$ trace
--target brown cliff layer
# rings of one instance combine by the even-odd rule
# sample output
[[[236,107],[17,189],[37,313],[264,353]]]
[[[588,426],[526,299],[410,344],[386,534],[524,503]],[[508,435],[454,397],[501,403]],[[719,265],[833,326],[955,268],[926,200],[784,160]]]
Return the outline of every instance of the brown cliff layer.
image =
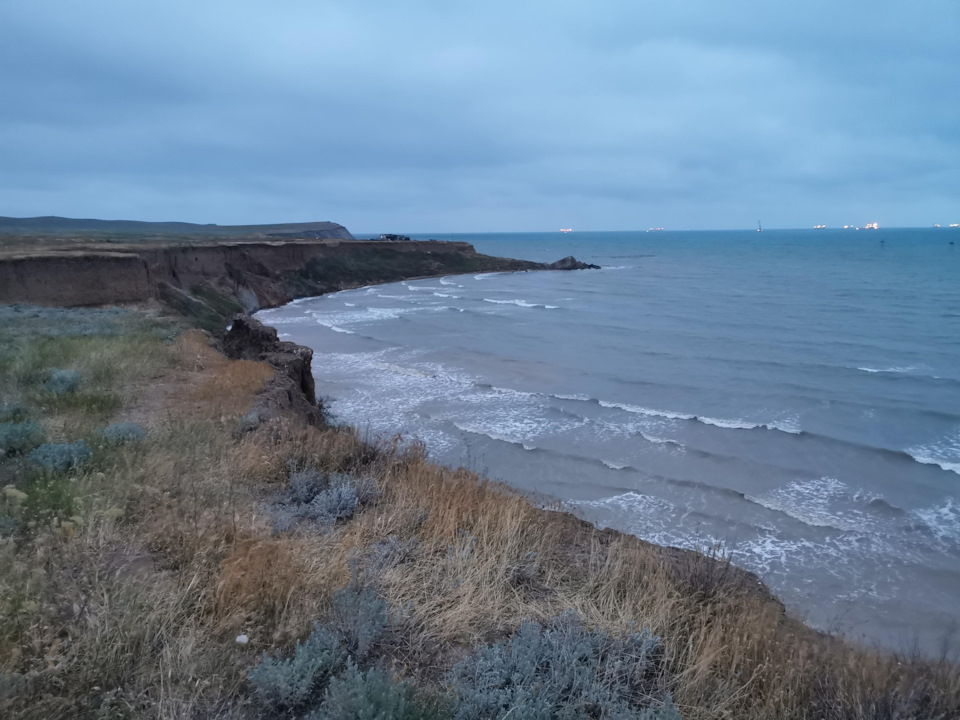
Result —
[[[71,307],[145,301],[154,298],[176,306],[199,302],[212,307],[222,317],[239,308],[247,311],[279,305],[292,299],[351,287],[431,275],[463,272],[546,269],[544,264],[479,255],[469,243],[426,241],[394,243],[330,240],[296,240],[157,246],[122,245],[109,247],[95,246],[0,257],[0,303],[17,303]]]

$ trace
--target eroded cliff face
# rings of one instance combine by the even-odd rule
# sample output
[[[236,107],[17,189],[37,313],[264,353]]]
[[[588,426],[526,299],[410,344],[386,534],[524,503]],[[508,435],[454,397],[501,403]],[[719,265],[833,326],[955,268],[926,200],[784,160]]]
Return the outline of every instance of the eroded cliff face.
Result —
[[[130,303],[148,299],[152,292],[144,261],[135,255],[120,253],[76,253],[46,254],[0,258],[0,303],[7,304],[17,303],[65,307]]]
[[[541,264],[480,255],[468,243],[420,241],[398,243],[328,240],[299,240],[293,241],[194,244],[190,245],[91,247],[0,257],[0,303],[17,303],[65,307],[140,302],[154,298],[170,304],[197,302],[216,305],[215,295],[230,308],[214,308],[222,315],[228,310],[242,309],[248,312],[285,303],[294,298],[357,286],[424,276],[460,272],[541,269]]]

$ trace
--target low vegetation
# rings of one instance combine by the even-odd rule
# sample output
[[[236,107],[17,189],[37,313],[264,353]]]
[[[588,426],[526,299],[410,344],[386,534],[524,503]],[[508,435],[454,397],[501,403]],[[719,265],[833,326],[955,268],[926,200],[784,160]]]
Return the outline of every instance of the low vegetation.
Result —
[[[559,718],[834,718],[960,718],[960,672],[952,662],[872,652],[818,634],[784,616],[780,604],[719,561],[690,554],[671,554],[631,537],[597,530],[568,515],[532,507],[525,499],[470,472],[432,465],[420,446],[403,438],[364,439],[348,428],[311,428],[295,418],[272,419],[238,434],[237,427],[273,371],[261,362],[226,360],[205,335],[148,315],[105,311],[21,311],[22,323],[0,312],[0,649],[0,715],[4,718]],[[42,446],[85,446],[84,462],[46,467],[29,456]],[[45,386],[56,369],[78,374],[75,388],[59,395]]]

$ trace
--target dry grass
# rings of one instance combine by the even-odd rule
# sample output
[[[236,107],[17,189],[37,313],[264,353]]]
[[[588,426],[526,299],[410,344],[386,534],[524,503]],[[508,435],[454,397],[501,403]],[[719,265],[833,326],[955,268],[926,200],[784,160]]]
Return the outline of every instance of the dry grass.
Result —
[[[873,653],[821,636],[783,615],[780,605],[719,564],[692,556],[675,557],[637,539],[595,529],[570,516],[535,508],[522,498],[465,470],[455,471],[430,464],[419,446],[365,442],[348,430],[310,428],[293,421],[274,421],[237,440],[231,431],[266,378],[261,364],[228,361],[211,348],[202,333],[187,333],[174,345],[145,346],[156,380],[129,394],[122,372],[115,375],[118,394],[130,398],[120,414],[149,407],[153,421],[147,442],[102,455],[63,481],[74,499],[72,514],[0,542],[0,673],[18,673],[28,689],[0,699],[2,717],[143,717],[158,718],[255,717],[244,676],[261,651],[291,644],[329,611],[332,594],[349,581],[351,561],[377,586],[395,613],[393,643],[382,661],[438,690],[444,673],[472,644],[506,638],[522,619],[545,619],[574,607],[588,624],[617,633],[644,626],[663,638],[663,688],[672,692],[685,718],[891,718],[960,716],[960,674],[954,665]],[[329,532],[272,536],[264,506],[285,483],[290,465],[372,475],[383,493],[379,501]],[[394,564],[376,566],[377,545],[391,538],[408,549]],[[239,632],[250,636],[248,646],[234,642]]]

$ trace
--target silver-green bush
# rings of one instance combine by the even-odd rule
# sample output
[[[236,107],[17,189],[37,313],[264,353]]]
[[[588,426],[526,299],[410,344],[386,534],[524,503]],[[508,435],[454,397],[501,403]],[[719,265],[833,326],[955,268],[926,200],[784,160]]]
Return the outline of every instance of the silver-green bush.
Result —
[[[622,638],[584,629],[576,613],[569,611],[549,622],[546,627],[534,622],[523,622],[509,643],[483,647],[456,665],[447,677],[453,688],[456,720],[490,720],[504,718],[512,720],[573,720],[583,718],[610,720],[679,720],[679,715],[668,696],[659,701],[652,699],[662,696],[657,687],[659,639],[645,631]]]
[[[25,420],[29,413],[28,407],[18,402],[0,402],[0,422],[17,422]]]
[[[129,422],[112,423],[98,433],[108,443],[112,445],[118,445],[139,442],[146,438],[146,430],[137,423]]]
[[[46,436],[42,427],[38,422],[30,421],[26,422],[0,422],[0,456],[7,455],[22,455],[43,443]]]
[[[308,504],[320,493],[327,489],[330,485],[328,474],[312,469],[292,471],[289,476],[289,489],[292,502],[296,504]]]
[[[372,587],[358,588],[358,583],[355,579],[351,584],[334,593],[332,614],[329,626],[338,636],[345,647],[357,661],[362,661],[380,638],[387,624],[388,616],[386,602],[378,596]]]
[[[68,370],[54,369],[49,378],[44,385],[46,390],[55,395],[63,395],[75,391],[79,384],[81,379],[80,373],[72,370]]]
[[[248,677],[260,702],[264,707],[277,713],[292,712],[304,709],[320,697],[330,677],[342,667],[347,655],[337,637],[315,622],[313,631],[304,643],[297,642],[293,658],[283,659],[264,653],[262,661],[248,673]]]
[[[362,672],[351,661],[345,672],[331,680],[320,709],[307,716],[306,720],[418,720],[427,716],[410,701],[411,686],[408,682],[395,683],[381,671],[374,669]]]
[[[89,447],[82,440],[72,444],[43,444],[30,451],[29,459],[38,464],[46,470],[52,472],[64,472],[72,468],[82,465],[88,461],[92,453]]]

